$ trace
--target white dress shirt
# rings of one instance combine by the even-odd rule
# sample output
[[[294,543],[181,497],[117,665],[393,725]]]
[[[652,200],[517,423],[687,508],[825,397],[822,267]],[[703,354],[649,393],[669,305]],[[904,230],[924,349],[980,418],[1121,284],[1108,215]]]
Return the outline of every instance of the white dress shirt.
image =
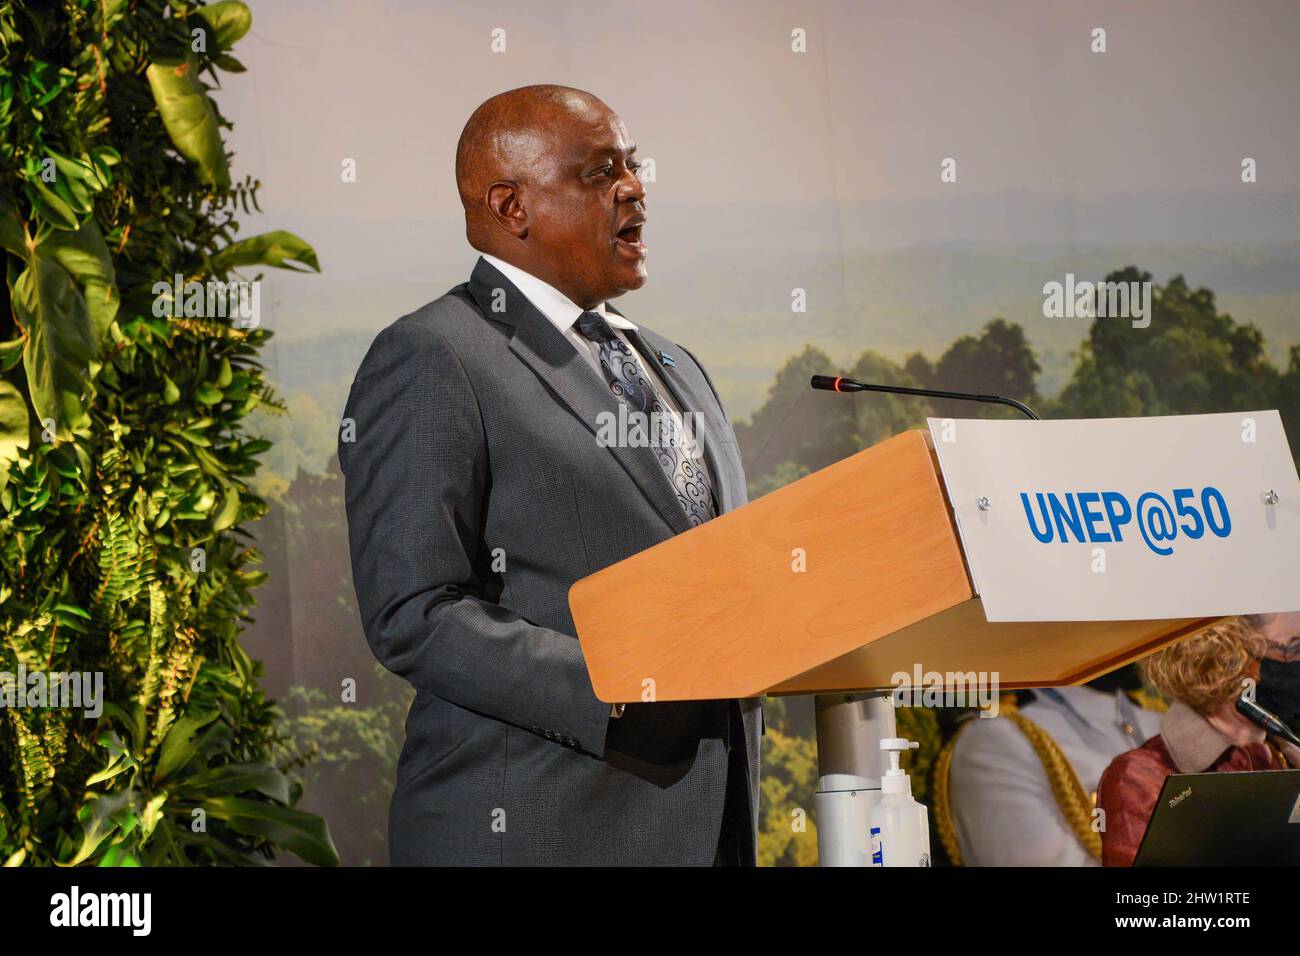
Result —
[[[585,359],[601,383],[607,386],[605,374],[601,367],[598,344],[582,334],[575,325],[584,310],[557,289],[514,265],[484,253],[482,257],[501,272],[565,337]],[[613,331],[636,358],[641,370],[652,382],[662,403],[674,417],[680,434],[684,431],[681,416],[683,411],[672,392],[654,367],[654,362],[646,359],[635,347],[624,330],[637,331],[637,326],[623,317],[607,310],[603,302],[591,310],[603,316]],[[692,451],[699,456],[701,466],[708,470],[697,441]]]
[[[598,345],[580,332],[576,326],[576,321],[584,310],[554,287],[519,268],[490,255],[482,254],[484,259],[500,271],[570,342],[596,373],[602,383],[607,382],[600,364]],[[652,363],[645,360],[626,335],[625,330],[637,331],[637,326],[623,317],[607,310],[604,302],[589,310],[600,314],[637,359],[643,371],[652,381],[663,403],[675,413],[682,412],[674,396],[654,369]]]

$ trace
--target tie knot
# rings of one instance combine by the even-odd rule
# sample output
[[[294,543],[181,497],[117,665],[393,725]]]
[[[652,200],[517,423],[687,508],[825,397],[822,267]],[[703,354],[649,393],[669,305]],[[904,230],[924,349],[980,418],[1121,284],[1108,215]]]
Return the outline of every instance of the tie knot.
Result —
[[[599,343],[609,341],[617,337],[605,318],[598,313],[591,311],[583,311],[576,321],[576,325],[580,333],[585,337]]]

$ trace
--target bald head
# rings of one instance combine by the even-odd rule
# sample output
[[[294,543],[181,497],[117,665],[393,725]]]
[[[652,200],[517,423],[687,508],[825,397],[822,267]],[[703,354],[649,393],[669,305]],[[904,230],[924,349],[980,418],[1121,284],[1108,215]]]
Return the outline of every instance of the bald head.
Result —
[[[603,101],[588,92],[557,85],[536,85],[511,90],[492,97],[476,108],[462,131],[456,151],[456,184],[465,211],[467,240],[474,248],[512,263],[557,288],[584,308],[641,285],[645,278],[645,248],[640,239],[640,225],[644,220],[644,189],[636,174],[635,148],[621,120]]]
[[[474,240],[472,221],[483,215],[487,190],[494,182],[509,181],[531,184],[546,180],[551,171],[548,167],[557,146],[577,128],[605,122],[613,113],[600,99],[584,91],[559,85],[532,85],[500,93],[483,102],[469,118],[459,139],[456,156],[456,177],[459,194],[466,212],[471,244]]]

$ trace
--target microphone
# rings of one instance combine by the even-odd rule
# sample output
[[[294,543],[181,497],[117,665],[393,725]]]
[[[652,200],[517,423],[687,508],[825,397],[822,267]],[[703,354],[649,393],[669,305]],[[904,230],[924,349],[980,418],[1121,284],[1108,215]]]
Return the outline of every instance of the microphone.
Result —
[[[1283,739],[1300,748],[1300,738],[1279,718],[1248,697],[1244,690],[1236,702],[1236,708],[1238,712],[1257,725],[1265,729],[1269,734]]]
[[[1001,404],[1017,409],[1033,420],[1039,420],[1039,416],[1026,405],[1016,400],[1000,396],[937,390],[931,389],[864,383],[853,379],[836,376],[814,375],[811,379],[811,388],[841,392],[852,392],[867,391]]]

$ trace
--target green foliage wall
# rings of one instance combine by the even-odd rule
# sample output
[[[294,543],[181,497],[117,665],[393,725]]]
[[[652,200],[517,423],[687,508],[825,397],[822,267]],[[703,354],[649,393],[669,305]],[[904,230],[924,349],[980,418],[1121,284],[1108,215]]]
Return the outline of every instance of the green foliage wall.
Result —
[[[338,859],[323,821],[293,808],[301,793],[290,773],[298,759],[274,728],[279,713],[259,688],[260,667],[237,642],[262,574],[245,526],[267,508],[248,484],[269,444],[247,433],[245,419],[254,409],[277,407],[256,356],[269,335],[251,314],[232,315],[183,284],[256,280],[237,271],[260,265],[316,270],[315,253],[303,240],[281,231],[238,241],[236,214],[256,207],[256,182],[233,184],[221,131],[230,127],[210,95],[222,72],[243,71],[231,49],[252,23],[244,3],[164,3],[157,0],[67,0],[0,5],[0,247],[6,274],[0,311],[0,678],[25,672],[102,675],[103,713],[37,703],[0,709],[0,858],[8,863],[117,864],[264,862],[279,847],[324,865]],[[177,277],[186,292],[174,302]]]

